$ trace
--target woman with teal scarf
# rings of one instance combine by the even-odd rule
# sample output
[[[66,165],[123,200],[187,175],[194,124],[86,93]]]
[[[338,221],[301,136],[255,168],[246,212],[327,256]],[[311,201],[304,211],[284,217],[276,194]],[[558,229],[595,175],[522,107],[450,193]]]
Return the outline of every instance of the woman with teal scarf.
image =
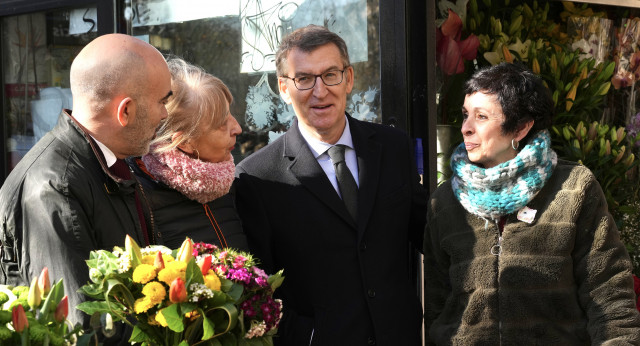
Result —
[[[548,129],[551,125],[554,107],[550,93],[537,76],[519,65],[505,63],[477,71],[465,85],[462,132],[464,141],[454,151],[451,161],[453,176],[433,193],[429,205],[424,247],[425,285],[425,325],[428,335],[427,344],[446,345],[538,345],[640,344],[640,316],[636,309],[630,260],[608,209],[602,189],[589,169],[576,163],[560,160],[552,149]]]

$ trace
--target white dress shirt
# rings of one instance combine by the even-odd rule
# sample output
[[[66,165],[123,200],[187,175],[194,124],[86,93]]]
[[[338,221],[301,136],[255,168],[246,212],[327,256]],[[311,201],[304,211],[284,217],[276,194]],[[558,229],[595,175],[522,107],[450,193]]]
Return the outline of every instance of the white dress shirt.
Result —
[[[96,143],[102,152],[106,163],[109,168],[114,165],[117,159],[117,158],[113,152],[107,147],[102,143],[96,139],[92,136],[91,135],[92,138]]]
[[[298,121],[298,127],[303,137],[307,143],[313,155],[326,174],[337,193],[342,197],[340,193],[335,172],[334,166],[327,152],[332,145],[318,140],[305,130]],[[342,135],[336,143],[335,145],[342,144],[346,146],[345,151],[345,160],[348,167],[354,177],[355,182],[359,187],[358,171],[357,158],[352,139],[348,120],[345,114],[346,125]]]

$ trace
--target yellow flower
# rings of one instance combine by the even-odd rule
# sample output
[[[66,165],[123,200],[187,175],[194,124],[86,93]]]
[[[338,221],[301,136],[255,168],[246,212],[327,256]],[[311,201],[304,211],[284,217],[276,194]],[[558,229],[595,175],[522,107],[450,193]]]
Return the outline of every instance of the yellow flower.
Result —
[[[146,298],[147,298],[151,301],[153,305],[157,304],[164,300],[166,296],[166,290],[160,282],[156,281],[152,281],[145,285],[142,291]]]
[[[161,310],[157,312],[155,316],[155,320],[162,326],[165,327],[169,326],[168,325],[165,318],[162,313],[162,310]]]
[[[145,312],[155,305],[155,304],[152,303],[148,297],[143,297],[145,298],[140,298],[135,301],[134,305],[134,309],[135,313],[139,314]]]
[[[144,284],[152,280],[156,277],[156,273],[155,268],[153,265],[143,263],[135,268],[133,273],[132,278],[134,282]]]
[[[204,280],[205,284],[209,289],[217,291],[220,291],[221,286],[221,282],[217,275],[211,270],[210,269],[206,276],[204,276]]]
[[[142,259],[142,263],[152,265],[154,265],[156,254],[152,254],[154,255],[144,255]],[[171,255],[163,254],[162,253],[162,257],[165,264],[169,262],[171,262],[175,260]]]
[[[153,265],[155,257],[155,256],[148,255],[144,255],[142,258],[142,263],[145,264]]]
[[[158,279],[163,282],[170,286],[174,279],[178,277],[185,281],[186,273],[186,269],[187,263],[180,261],[172,261],[174,262],[165,263],[165,268],[161,270],[158,274]]]

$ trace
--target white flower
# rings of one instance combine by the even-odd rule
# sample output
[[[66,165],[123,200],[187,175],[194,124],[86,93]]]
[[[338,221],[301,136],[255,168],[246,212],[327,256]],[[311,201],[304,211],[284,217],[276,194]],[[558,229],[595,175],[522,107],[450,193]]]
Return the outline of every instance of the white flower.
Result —
[[[164,246],[158,245],[153,245],[142,248],[141,247],[141,252],[142,256],[150,255],[153,256],[157,255],[157,253],[159,250],[162,254],[166,255],[170,255],[172,254],[172,250]]]
[[[124,273],[131,269],[131,259],[129,255],[126,252],[121,254],[118,260],[118,273]]]
[[[256,320],[252,320],[251,323],[251,328],[247,332],[245,336],[245,338],[250,339],[254,337],[258,337],[263,336],[266,330],[266,325],[265,321],[257,322]]]
[[[208,287],[203,284],[198,283],[194,283],[189,286],[189,290],[191,291],[191,296],[189,299],[190,302],[194,302],[194,303],[198,302],[203,299],[209,299],[214,297],[214,293]]]

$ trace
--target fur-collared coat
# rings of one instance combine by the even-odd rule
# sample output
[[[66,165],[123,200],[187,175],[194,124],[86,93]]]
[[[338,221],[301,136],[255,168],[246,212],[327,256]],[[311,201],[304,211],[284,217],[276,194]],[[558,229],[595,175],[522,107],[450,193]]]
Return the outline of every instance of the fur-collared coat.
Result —
[[[527,206],[537,212],[531,224],[519,221],[515,214],[506,216],[499,255],[494,255],[500,232],[496,223],[468,213],[454,196],[450,182],[446,182],[436,190],[430,201],[425,238],[425,322],[429,337],[428,344],[481,345],[559,345],[640,344],[640,316],[636,310],[630,259],[610,214],[601,188],[592,173],[583,166],[560,160],[552,176],[539,193]]]

